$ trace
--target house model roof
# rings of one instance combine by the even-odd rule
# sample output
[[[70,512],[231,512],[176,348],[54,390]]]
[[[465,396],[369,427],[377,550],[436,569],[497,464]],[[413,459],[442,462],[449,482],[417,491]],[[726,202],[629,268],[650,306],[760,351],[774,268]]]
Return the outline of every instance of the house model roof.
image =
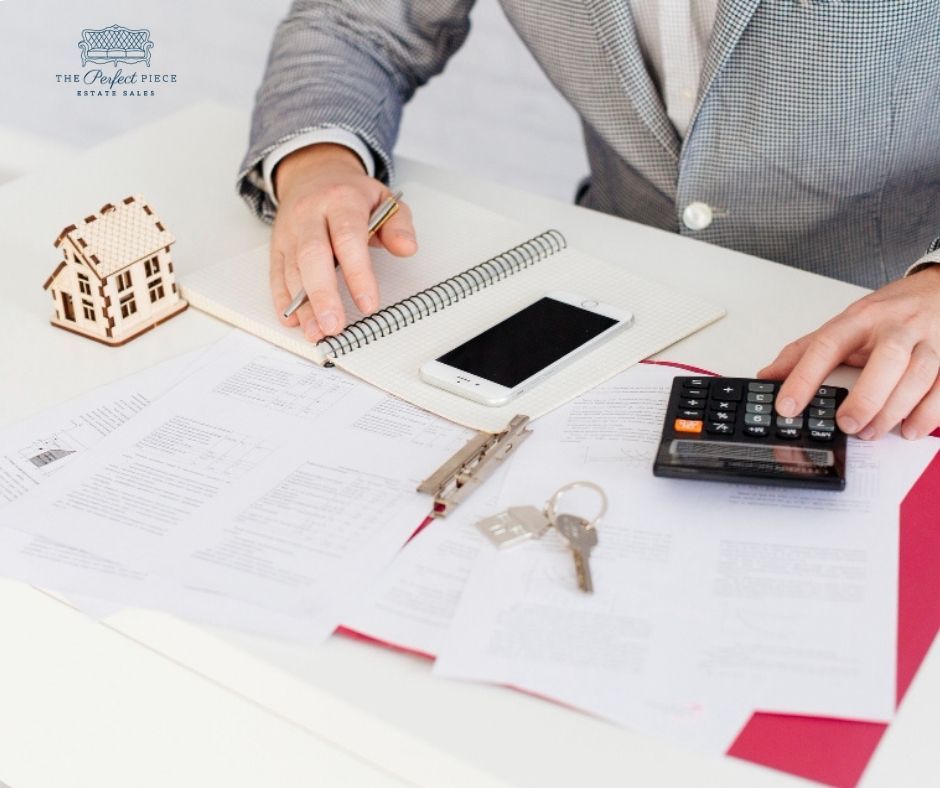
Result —
[[[102,279],[174,243],[175,239],[164,227],[157,216],[140,194],[126,198],[117,205],[107,204],[97,213],[87,217],[78,225],[71,225],[63,229],[55,243],[56,248],[67,238],[71,241]]]

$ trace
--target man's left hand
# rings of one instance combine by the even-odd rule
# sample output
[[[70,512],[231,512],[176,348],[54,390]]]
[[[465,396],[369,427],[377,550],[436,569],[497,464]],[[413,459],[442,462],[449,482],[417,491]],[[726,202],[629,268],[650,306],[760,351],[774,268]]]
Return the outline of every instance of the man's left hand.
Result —
[[[940,425],[940,270],[939,263],[887,285],[859,300],[815,331],[787,345],[773,362],[758,373],[759,377],[786,381],[780,387],[776,403],[777,411],[784,417],[794,416],[804,410],[826,378],[840,363],[863,368],[858,380],[837,413],[837,423],[844,432],[869,440],[878,438],[900,423],[902,436],[909,439],[922,438]]]

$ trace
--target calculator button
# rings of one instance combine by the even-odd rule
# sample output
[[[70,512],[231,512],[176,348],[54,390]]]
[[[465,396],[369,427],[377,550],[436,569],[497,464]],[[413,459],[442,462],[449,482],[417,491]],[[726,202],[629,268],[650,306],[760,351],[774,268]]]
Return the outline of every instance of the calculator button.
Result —
[[[711,403],[712,408],[717,411],[735,411],[737,406],[737,402],[723,400],[719,401],[713,401]]]
[[[769,426],[771,422],[771,417],[769,413],[746,413],[744,419],[745,425],[752,425]]]
[[[810,403],[812,407],[831,408],[835,407],[835,398],[819,397],[815,397]]]
[[[813,440],[820,441],[831,441],[834,433],[830,431],[811,429],[810,432],[810,436]]]
[[[836,387],[824,386],[819,388],[816,395],[817,397],[832,398],[836,397]]]
[[[701,433],[703,424],[701,420],[680,419],[676,419],[674,423],[674,431],[682,433],[691,433],[696,434]]]
[[[746,413],[770,413],[772,410],[772,405],[770,404],[748,402],[746,405]]]
[[[793,417],[783,417],[778,415],[776,421],[776,426],[779,428],[795,428],[800,429],[803,425],[803,417],[801,413],[800,415]]]
[[[835,424],[834,420],[826,419],[811,419],[809,421],[809,427],[812,429],[824,431],[833,431],[835,428]]]
[[[682,408],[691,409],[699,409],[704,407],[705,402],[703,398],[682,398],[679,403]]]
[[[711,421],[734,422],[735,415],[733,411],[711,411],[709,414],[709,420]]]
[[[800,438],[801,434],[801,430],[796,427],[779,427],[779,421],[778,423],[778,427],[776,434],[779,438],[791,440]]]
[[[688,388],[683,391],[682,394],[683,397],[704,398],[707,394],[707,390],[705,389]]]
[[[770,393],[749,392],[747,396],[747,401],[754,403],[771,403],[774,399],[774,395]]]
[[[679,418],[686,420],[701,420],[703,415],[703,410],[683,409],[678,412]]]
[[[728,435],[733,434],[734,429],[734,425],[726,422],[709,422],[706,428],[707,432],[713,434],[724,434]]]
[[[683,380],[683,386],[686,388],[707,388],[709,384],[709,379],[703,378],[688,378]]]
[[[720,397],[724,400],[731,401],[737,401],[741,399],[741,385],[732,383],[726,381],[722,381],[714,388],[713,395],[716,397]]]
[[[809,412],[810,418],[831,419],[835,417],[835,408],[811,408]]]
[[[751,437],[766,437],[769,433],[769,428],[761,425],[746,425],[743,430],[744,434]]]
[[[774,383],[753,382],[748,383],[748,392],[766,393],[770,393],[774,391]]]

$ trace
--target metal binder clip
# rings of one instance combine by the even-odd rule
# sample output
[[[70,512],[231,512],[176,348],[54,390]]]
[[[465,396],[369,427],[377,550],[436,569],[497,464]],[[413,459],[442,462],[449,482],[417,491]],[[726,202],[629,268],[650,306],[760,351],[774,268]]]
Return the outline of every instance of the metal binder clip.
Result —
[[[526,427],[530,418],[518,414],[510,422],[505,431],[495,434],[480,432],[452,456],[436,471],[418,486],[417,491],[434,496],[434,505],[430,516],[437,518],[445,516],[494,472],[500,463],[532,433]]]

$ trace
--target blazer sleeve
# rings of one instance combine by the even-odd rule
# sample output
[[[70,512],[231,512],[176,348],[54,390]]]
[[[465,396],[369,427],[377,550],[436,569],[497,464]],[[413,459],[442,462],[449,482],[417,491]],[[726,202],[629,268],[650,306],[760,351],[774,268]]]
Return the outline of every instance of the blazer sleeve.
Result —
[[[359,136],[375,157],[376,176],[387,181],[392,177],[391,152],[397,135],[403,107],[417,88],[442,71],[449,57],[462,45],[470,29],[469,14],[475,0],[355,0],[295,0],[276,32],[252,117],[249,148],[240,167],[237,188],[257,215],[270,221],[276,211],[264,187],[262,164],[266,154],[298,135],[317,129],[340,128]]]

